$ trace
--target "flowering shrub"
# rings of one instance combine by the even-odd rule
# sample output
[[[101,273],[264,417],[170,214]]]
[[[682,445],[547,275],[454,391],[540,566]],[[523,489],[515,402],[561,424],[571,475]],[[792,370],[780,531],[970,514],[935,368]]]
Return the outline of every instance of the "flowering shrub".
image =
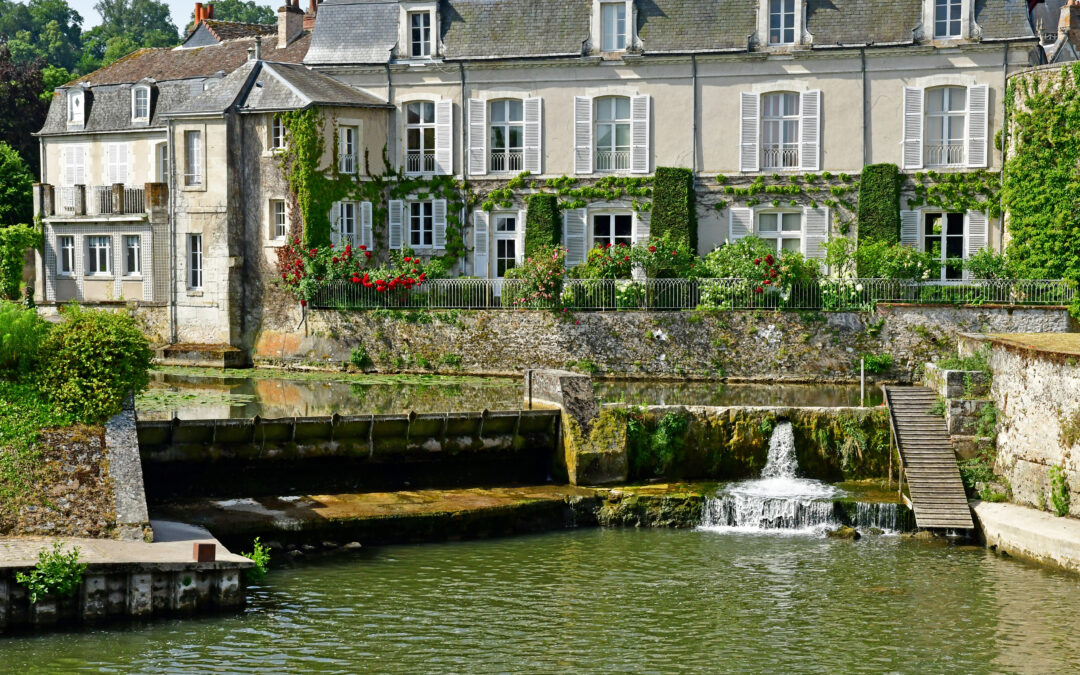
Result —
[[[278,250],[278,273],[284,286],[304,305],[322,288],[332,282],[344,280],[372,289],[379,293],[403,293],[424,282],[428,277],[421,260],[410,251],[392,252],[389,266],[377,267],[372,264],[373,254],[364,244],[355,248],[348,244],[338,249],[332,244],[322,248],[303,249],[299,238]]]
[[[567,250],[560,246],[538,246],[532,255],[525,258],[522,264],[507,271],[506,278],[522,280],[521,288],[512,294],[508,293],[504,295],[504,300],[509,301],[512,306],[524,308],[554,308],[559,304],[565,273],[565,259]]]
[[[837,237],[825,243],[826,256],[825,261],[838,276],[845,277],[859,276],[863,278],[879,278],[903,281],[924,281],[938,278],[941,267],[940,257],[931,252],[922,252],[913,247],[876,241],[866,241],[857,245],[852,239]]]
[[[648,278],[688,278],[700,276],[702,270],[701,261],[691,250],[685,241],[666,235],[658,238],[637,242],[631,247],[624,243],[595,247],[589,251],[586,262],[567,271],[570,278],[587,279],[630,279],[634,269],[640,269]]]
[[[624,243],[620,243],[616,245],[597,246],[589,250],[586,262],[570,269],[568,274],[571,278],[590,279],[626,279],[631,277],[633,265],[633,256],[634,248]]]

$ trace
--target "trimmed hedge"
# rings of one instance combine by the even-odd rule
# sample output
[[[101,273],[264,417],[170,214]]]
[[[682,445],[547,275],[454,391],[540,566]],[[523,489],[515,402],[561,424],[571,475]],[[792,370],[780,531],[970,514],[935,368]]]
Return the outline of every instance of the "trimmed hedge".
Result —
[[[653,197],[650,224],[650,237],[669,236],[672,243],[678,240],[685,241],[696,253],[698,241],[698,233],[696,213],[696,197],[693,184],[694,178],[691,170],[684,168],[657,167],[653,183]]]
[[[894,164],[865,165],[860,176],[857,213],[857,230],[859,243],[875,241],[891,244],[900,242],[900,179],[898,166]]]
[[[541,193],[532,195],[527,198],[527,207],[525,231],[524,256],[532,256],[536,250],[546,246],[559,245],[562,239],[561,217],[558,206],[558,198],[556,194]]]

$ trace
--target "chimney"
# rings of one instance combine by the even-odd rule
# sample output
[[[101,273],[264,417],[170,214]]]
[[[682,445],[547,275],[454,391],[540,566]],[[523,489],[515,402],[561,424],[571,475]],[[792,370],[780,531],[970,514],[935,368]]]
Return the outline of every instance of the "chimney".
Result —
[[[309,31],[313,30],[317,14],[318,2],[317,0],[309,0],[309,4],[308,11],[304,14],[303,27],[304,31]]]
[[[286,0],[286,4],[278,9],[278,39],[277,48],[282,49],[302,34],[303,30],[303,12],[299,7],[299,0],[292,0],[292,4],[289,4],[289,0]]]
[[[210,19],[214,19],[214,4],[210,3],[206,5],[206,14],[205,18]]]
[[[204,8],[203,3],[199,2],[195,3],[194,17],[194,21],[196,25],[202,21],[205,17],[204,12]]]
[[[1080,48],[1080,0],[1069,0],[1066,4],[1062,6],[1060,16],[1058,29],[1059,39],[1063,38],[1069,41],[1075,47]]]
[[[254,39],[254,60],[261,60],[262,56],[261,50],[262,46],[262,40],[261,36],[256,36]]]

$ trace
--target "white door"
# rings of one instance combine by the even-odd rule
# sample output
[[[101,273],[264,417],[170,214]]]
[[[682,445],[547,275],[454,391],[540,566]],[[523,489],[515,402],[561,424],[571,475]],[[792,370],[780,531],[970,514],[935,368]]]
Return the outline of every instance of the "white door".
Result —
[[[516,266],[518,257],[518,214],[496,214],[494,218],[494,222],[492,242],[492,253],[490,257],[491,273],[492,278],[501,279],[505,277],[507,271]]]

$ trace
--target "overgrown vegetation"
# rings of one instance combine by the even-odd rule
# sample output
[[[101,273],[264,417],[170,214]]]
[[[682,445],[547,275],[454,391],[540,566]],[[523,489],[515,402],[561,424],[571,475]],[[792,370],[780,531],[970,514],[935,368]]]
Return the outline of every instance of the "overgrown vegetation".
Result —
[[[247,579],[250,583],[256,583],[264,579],[267,574],[271,557],[270,550],[266,545],[261,542],[260,537],[255,537],[253,541],[253,546],[252,551],[240,554],[255,563],[255,567],[247,568],[245,572]]]
[[[21,296],[20,289],[24,264],[24,255],[27,250],[41,245],[41,235],[36,229],[27,225],[18,224],[6,226],[0,226],[0,300],[18,301]],[[1,202],[4,195],[0,195]]]
[[[976,350],[972,353],[966,356],[952,356],[941,359],[937,361],[937,365],[940,370],[971,371],[975,371],[983,373],[989,378],[992,374],[989,361],[990,355],[990,350],[989,346],[984,346]]]
[[[1063,465],[1059,465],[1050,467],[1050,505],[1053,511],[1057,516],[1062,517],[1069,513],[1071,497],[1070,493],[1065,469]]]
[[[689,420],[683,416],[673,412],[666,413],[658,419],[651,418],[641,410],[633,410],[628,413],[628,458],[631,478],[646,479],[664,475],[672,465],[685,442],[685,435],[689,426]]]
[[[527,208],[525,230],[524,256],[536,256],[542,249],[560,245],[562,240],[562,224],[557,195],[548,193],[530,194],[526,199]]]
[[[888,353],[867,353],[862,355],[865,371],[872,374],[879,374],[887,372],[892,368],[893,362],[893,356]]]
[[[350,363],[357,368],[363,369],[371,365],[372,362],[365,347],[362,343],[351,351],[350,358]]]
[[[698,233],[693,173],[690,169],[682,168],[657,167],[653,182],[653,198],[650,225],[650,236],[655,237],[667,237],[670,242],[680,241],[688,246],[691,251],[697,251]]]
[[[900,179],[898,167],[894,164],[865,165],[860,173],[857,218],[858,225],[857,234],[860,247],[873,241],[888,245],[899,243],[900,231]],[[860,271],[859,275],[865,277],[874,276]]]
[[[50,595],[65,597],[73,595],[81,583],[87,565],[79,562],[79,548],[74,546],[70,552],[64,553],[62,542],[54,542],[52,549],[43,548],[39,551],[37,564],[30,573],[16,573],[16,581],[28,589],[30,604],[35,604],[38,600]]]

